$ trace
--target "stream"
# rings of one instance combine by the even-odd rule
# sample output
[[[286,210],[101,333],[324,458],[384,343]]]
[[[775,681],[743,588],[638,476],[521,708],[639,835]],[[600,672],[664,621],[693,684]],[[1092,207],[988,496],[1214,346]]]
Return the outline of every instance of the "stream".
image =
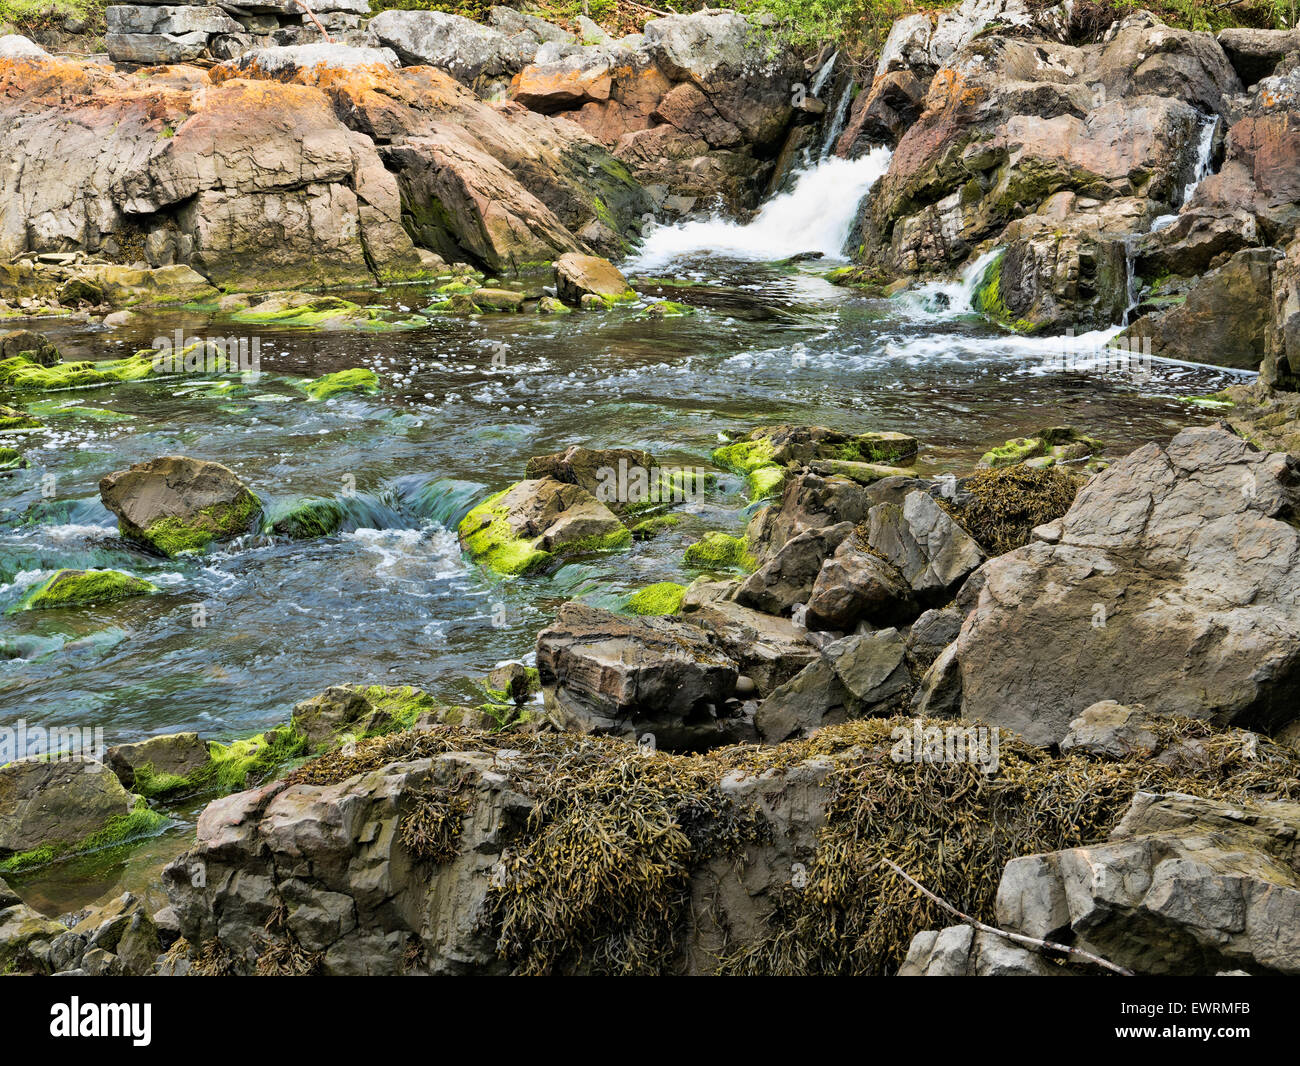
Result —
[[[463,560],[454,527],[472,503],[522,477],[527,458],[573,445],[646,447],[664,464],[703,466],[724,436],[775,423],[817,423],[848,431],[905,430],[922,440],[918,473],[967,472],[988,447],[1048,425],[1071,425],[1104,440],[1109,458],[1213,415],[1181,400],[1242,379],[1236,372],[1155,361],[1147,374],[1079,360],[1110,336],[1029,339],[1009,336],[970,311],[975,273],[885,299],[864,296],[824,280],[841,255],[858,202],[888,163],[884,150],[852,161],[830,158],[810,168],[745,226],[714,218],[658,228],[623,267],[636,288],[699,308],[683,318],[649,318],[642,303],[602,314],[431,316],[426,328],[382,333],[237,326],[200,314],[171,312],[138,319],[120,330],[71,319],[21,323],[45,332],[69,359],[120,358],[172,334],[257,338],[263,375],[255,385],[193,376],[39,395],[33,408],[50,429],[26,450],[31,467],[0,477],[0,613],[57,568],[115,567],[145,576],[164,592],[99,608],[0,615],[0,723],[103,728],[107,745],[188,729],[224,741],[286,721],[294,703],[340,683],[411,684],[446,700],[482,702],[475,682],[498,662],[531,654],[536,636],[567,598],[616,607],[627,593],[653,581],[693,579],[681,560],[685,547],[711,528],[739,532],[751,511],[740,478],[722,474],[715,491],[689,502],[682,523],[615,555],[590,557],[539,576],[503,581]],[[305,542],[251,534],[198,558],[152,558],[122,541],[97,492],[101,476],[167,453],[216,460],[230,467],[271,506],[301,495],[338,496],[350,515],[340,534]],[[20,878],[32,904],[54,913],[120,893],[129,865],[116,855],[71,860]],[[380,394],[308,403],[293,381],[355,366],[375,368],[383,384]],[[441,298],[428,283],[339,295],[403,310],[425,309]],[[182,811],[168,835],[140,847],[161,859],[184,848],[196,811]]]

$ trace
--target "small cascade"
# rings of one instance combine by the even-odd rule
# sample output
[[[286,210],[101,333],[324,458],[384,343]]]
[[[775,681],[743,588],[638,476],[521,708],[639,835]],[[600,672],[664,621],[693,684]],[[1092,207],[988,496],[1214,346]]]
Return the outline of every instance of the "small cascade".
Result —
[[[832,72],[840,53],[836,50],[819,69],[813,81],[811,88],[811,95],[815,98],[820,98],[820,94]]]
[[[973,310],[974,296],[988,268],[1001,253],[1002,249],[994,248],[980,256],[963,270],[962,274],[955,280],[922,284],[909,290],[899,298],[900,302],[909,307],[917,316],[942,318],[970,314]]]
[[[1181,200],[1177,206],[1180,207],[1190,201],[1198,185],[1209,175],[1215,134],[1219,121],[1217,116],[1212,115],[1202,119],[1196,163],[1194,167],[1192,180],[1184,188]]]
[[[818,253],[830,257],[841,257],[861,201],[888,167],[891,151],[883,146],[852,160],[829,157],[797,174],[791,190],[773,197],[763,205],[750,222],[742,224],[719,216],[654,229],[646,238],[628,267],[640,272],[657,269],[678,258],[695,255],[712,255],[745,260],[774,261],[805,253]]]
[[[828,111],[828,117],[823,120],[826,124],[819,157],[823,160],[830,158],[837,140],[845,128],[856,82],[848,77],[844,82],[843,87],[833,101],[833,105]]]
[[[1125,254],[1126,288],[1126,304],[1122,319],[1122,326],[1130,325],[1132,313],[1138,306],[1140,295],[1140,287],[1136,269],[1136,253],[1137,245],[1141,235],[1133,234],[1126,234],[1123,240]]]

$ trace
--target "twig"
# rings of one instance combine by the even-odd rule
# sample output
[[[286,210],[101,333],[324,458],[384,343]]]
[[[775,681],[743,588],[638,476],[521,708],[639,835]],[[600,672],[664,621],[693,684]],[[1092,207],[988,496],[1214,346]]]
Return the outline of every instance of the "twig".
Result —
[[[1135,976],[1133,972],[1098,956],[1078,948],[1010,932],[985,924],[953,907],[915,880],[891,860],[882,857],[882,863],[931,900],[945,910],[981,931],[990,933],[1029,947],[1067,954],[1087,963],[1091,963],[1125,976]]]
[[[304,0],[294,0],[297,4],[307,15],[324,37],[327,43],[334,43],[328,33]]]
[[[620,2],[641,10],[647,11],[660,16],[671,17],[671,12],[665,11],[645,5],[634,0],[620,0]]]

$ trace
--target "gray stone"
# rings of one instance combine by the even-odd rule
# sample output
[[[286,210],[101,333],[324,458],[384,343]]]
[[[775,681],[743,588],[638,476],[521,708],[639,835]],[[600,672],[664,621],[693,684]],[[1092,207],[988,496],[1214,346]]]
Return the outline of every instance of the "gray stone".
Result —
[[[214,5],[124,5],[111,5],[106,8],[107,30],[109,34],[124,34],[135,35],[150,34],[181,35],[195,33],[239,33],[243,27]]]
[[[770,614],[787,614],[798,604],[807,602],[827,558],[853,531],[853,524],[845,522],[823,529],[805,531],[790,539],[766,562],[742,583],[736,594],[736,602]]]

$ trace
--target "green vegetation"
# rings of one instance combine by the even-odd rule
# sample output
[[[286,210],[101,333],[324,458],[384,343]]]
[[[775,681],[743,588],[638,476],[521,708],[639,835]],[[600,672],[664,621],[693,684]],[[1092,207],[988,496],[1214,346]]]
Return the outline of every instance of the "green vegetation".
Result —
[[[379,379],[375,372],[368,368],[352,368],[350,369],[331,373],[303,383],[302,387],[312,401],[322,401],[340,393],[356,391],[374,395],[379,391]]]
[[[679,515],[671,514],[665,514],[652,517],[638,522],[631,527],[632,537],[636,540],[645,540],[649,539],[662,530],[678,525],[682,519]]]
[[[552,558],[551,554],[535,547],[534,542],[515,536],[508,523],[506,509],[497,505],[510,489],[506,489],[490,497],[469,511],[457,528],[464,548],[474,558],[502,575],[511,576],[522,574],[543,564]]]
[[[11,611],[97,605],[114,602],[125,598],[159,592],[158,588],[149,581],[118,570],[84,570],[62,569],[24,597]]]
[[[296,539],[305,539],[330,535],[338,530],[345,516],[344,508],[335,499],[317,497],[297,500],[290,503],[277,505],[266,517],[263,524],[264,531]]]
[[[701,540],[688,546],[685,552],[685,561],[688,566],[708,570],[718,570],[739,569],[751,572],[757,568],[757,561],[749,552],[743,539],[715,531],[707,533]]]
[[[143,530],[130,529],[119,521],[119,530],[124,537],[144,544],[169,557],[173,557],[183,553],[202,553],[214,539],[233,536],[247,531],[261,510],[261,501],[253,493],[245,493],[233,503],[215,504],[200,511],[197,518],[187,520],[174,516],[163,518]]]
[[[153,352],[141,352],[120,360],[83,361],[46,366],[32,359],[25,352],[0,361],[0,384],[21,391],[47,391],[137,381],[156,373],[152,364]]]
[[[106,0],[0,0],[0,24],[9,23],[19,33],[29,36],[43,29],[64,28],[68,18],[84,22],[85,28],[79,32],[94,37],[102,36],[106,32],[105,17]]]
[[[676,582],[659,582],[645,587],[633,594],[627,601],[627,609],[637,615],[674,615],[680,612],[686,588]]]
[[[100,829],[77,841],[49,841],[34,849],[12,855],[0,861],[0,874],[20,873],[70,856],[97,851],[110,847],[131,842],[160,832],[169,823],[167,817],[149,808],[143,798],[139,798],[131,812],[111,818]]]
[[[987,451],[980,459],[981,465],[995,468],[1015,465],[1033,457],[1044,455],[1046,451],[1046,442],[1036,437],[1022,437],[1009,440]]]
[[[41,428],[41,423],[20,409],[0,404],[0,432],[20,431]]]
[[[0,446],[0,472],[18,469],[26,467],[28,463],[16,449]]]
[[[307,740],[288,726],[281,726],[261,734],[225,745],[213,742],[209,747],[210,763],[192,779],[196,789],[210,783],[223,794],[248,788],[250,783],[266,779],[272,772],[291,760],[307,754]]]

